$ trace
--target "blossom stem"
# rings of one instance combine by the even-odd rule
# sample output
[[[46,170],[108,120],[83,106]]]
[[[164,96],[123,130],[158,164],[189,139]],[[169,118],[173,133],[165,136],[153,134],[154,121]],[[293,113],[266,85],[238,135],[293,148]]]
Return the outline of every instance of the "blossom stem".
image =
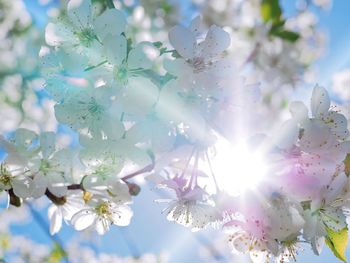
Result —
[[[45,194],[48,198],[49,199],[55,204],[58,205],[63,205],[66,201],[66,197],[63,196],[61,197],[56,196],[47,189],[46,188]]]
[[[103,61],[100,63],[96,65],[90,66],[88,68],[84,69],[84,72],[86,72],[96,68],[107,63],[109,61],[106,60],[104,61]]]
[[[155,163],[153,159],[152,158],[152,163],[141,169],[125,176],[120,179],[123,180],[125,182],[130,179],[138,175],[148,172],[152,171],[155,165]]]
[[[180,176],[180,178],[183,178],[187,170],[193,155],[194,155],[196,148],[194,147],[189,157],[183,170]]]
[[[83,188],[81,184],[74,184],[67,186],[68,190],[83,190]]]

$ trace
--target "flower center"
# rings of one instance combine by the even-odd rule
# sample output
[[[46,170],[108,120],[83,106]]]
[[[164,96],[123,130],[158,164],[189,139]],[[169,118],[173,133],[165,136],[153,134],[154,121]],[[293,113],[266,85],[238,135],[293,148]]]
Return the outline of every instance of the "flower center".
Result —
[[[122,65],[118,67],[117,65],[114,69],[114,71],[115,79],[120,82],[123,83],[125,83],[127,81],[128,75],[128,71],[127,67],[123,64]]]
[[[5,186],[11,186],[11,176],[9,172],[4,168],[1,169],[0,178],[0,183],[4,185]]]
[[[194,58],[191,62],[190,60],[190,63],[194,69],[194,72],[197,73],[204,71],[207,66],[207,65],[204,60],[203,58],[198,57]]]
[[[109,217],[111,214],[109,207],[109,206],[108,202],[104,202],[102,203],[95,208],[96,209],[96,213],[101,216]]]
[[[87,108],[90,114],[94,115],[98,115],[102,113],[104,110],[103,106],[102,106],[96,102],[95,98],[91,98],[91,100],[88,104],[88,108]]]
[[[93,41],[97,39],[97,37],[93,30],[94,29],[88,28],[84,28],[82,31],[78,32],[75,33],[79,40],[82,45],[86,47],[90,47]]]
[[[41,170],[44,174],[48,173],[51,167],[49,162],[47,160],[43,159],[42,158],[40,165],[40,172]]]

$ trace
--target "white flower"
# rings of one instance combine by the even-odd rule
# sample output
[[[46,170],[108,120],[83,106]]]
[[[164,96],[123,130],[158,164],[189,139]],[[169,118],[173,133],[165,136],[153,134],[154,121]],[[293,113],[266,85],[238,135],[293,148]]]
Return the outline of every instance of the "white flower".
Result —
[[[167,212],[167,219],[170,221],[174,221],[183,226],[188,227],[194,232],[204,228],[216,220],[216,211],[214,207],[204,200],[204,198],[207,194],[204,190],[197,186],[193,188],[186,186],[188,182],[183,178],[177,176],[172,179],[165,180],[158,186],[168,188],[172,190],[176,193],[176,198],[172,200],[157,200],[160,202],[165,202],[169,203],[166,209],[163,210]]]
[[[46,32],[45,36],[47,44],[53,46],[62,46],[71,51],[80,51],[81,53],[88,52],[88,48],[101,48],[101,40],[108,35],[116,36],[121,34],[124,31],[126,23],[126,19],[121,11],[114,9],[108,9],[99,16],[95,17],[90,0],[70,0],[67,7],[67,17],[62,17],[55,23],[49,23],[46,28]]]
[[[90,87],[80,89],[76,92],[72,92],[60,103],[55,105],[55,114],[58,121],[68,125],[74,129],[79,130],[87,129],[89,133],[98,138],[104,136],[106,136],[111,139],[118,139],[123,135],[124,127],[120,120],[120,115],[118,115],[118,111],[114,112],[111,89],[105,87],[95,88]]]
[[[66,222],[70,221],[73,215],[80,211],[84,207],[84,203],[83,196],[80,194],[72,193],[74,194],[69,194],[66,196],[62,198],[62,203],[52,203],[48,209],[48,215],[50,222],[50,234],[53,235],[59,232],[62,226],[62,219]]]
[[[103,41],[104,51],[106,61],[86,73],[92,77],[102,80],[114,89],[117,101],[120,101],[120,106],[125,114],[138,117],[140,116],[144,116],[151,111],[158,98],[159,91],[157,86],[148,78],[146,77],[145,72],[151,68],[153,63],[147,55],[155,49],[151,43],[144,42],[137,45],[128,51],[126,38],[122,35],[116,37],[108,35]]]
[[[232,73],[233,69],[232,62],[228,59],[223,59],[223,54],[230,44],[230,35],[222,29],[214,25],[210,27],[206,35],[205,39],[201,41],[198,35],[200,33],[198,28],[199,18],[194,20],[189,28],[181,26],[176,26],[169,31],[169,41],[181,57],[174,60],[166,60],[164,66],[168,72],[178,78],[181,88],[187,90],[195,88],[197,93],[205,95],[207,98],[209,90],[215,90],[222,80],[219,79]]]
[[[40,147],[40,151],[38,155],[33,157],[29,162],[28,166],[34,178],[31,186],[32,190],[32,197],[36,198],[40,197],[45,194],[46,190],[48,190],[53,194],[57,196],[61,197],[65,195],[67,191],[67,180],[66,175],[69,170],[67,163],[67,157],[71,155],[69,150],[56,150],[56,134],[52,132],[42,132],[39,137]]]
[[[329,130],[331,134],[335,136],[335,139],[340,140],[345,140],[349,136],[349,132],[347,126],[347,121],[345,116],[334,110],[330,109],[330,99],[327,91],[323,87],[316,86],[313,90],[311,101],[311,112],[313,117],[310,122],[309,120],[307,107],[303,103],[299,102],[292,102],[290,109],[294,119],[298,122],[307,126],[306,129],[314,129],[315,126],[320,126],[325,125]],[[330,136],[322,134],[328,132],[327,129],[319,129],[322,133],[321,137]]]
[[[303,232],[304,238],[311,243],[313,250],[316,255],[319,255],[324,244],[324,238],[327,234],[326,228],[328,228],[335,232],[339,232],[347,226],[346,219],[342,208],[345,200],[342,199],[343,190],[347,180],[346,175],[343,173],[336,175],[331,184],[320,191],[319,199],[310,200],[310,208],[305,210],[303,214],[305,220],[305,224]]]
[[[80,231],[93,226],[97,233],[101,235],[105,234],[109,230],[111,223],[120,226],[125,226],[129,225],[131,218],[133,214],[131,209],[127,206],[123,204],[119,204],[112,202],[105,198],[101,197],[102,198],[95,198],[91,199],[88,203],[88,207],[76,213],[71,219],[71,223],[76,230]]]

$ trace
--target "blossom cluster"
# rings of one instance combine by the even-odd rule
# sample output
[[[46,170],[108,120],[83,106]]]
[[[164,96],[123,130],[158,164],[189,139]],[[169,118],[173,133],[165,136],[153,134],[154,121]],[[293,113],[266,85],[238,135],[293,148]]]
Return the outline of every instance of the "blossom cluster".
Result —
[[[263,30],[269,29],[263,37],[270,40],[266,46],[259,36],[253,56],[247,58],[260,66],[252,81],[242,67],[240,49],[233,44],[239,36],[216,25],[206,26],[200,17],[193,18],[189,26],[178,25],[171,28],[168,34],[169,43],[139,41],[131,36],[127,18],[123,10],[111,7],[101,11],[89,0],[69,0],[65,11],[46,25],[45,42],[39,53],[41,74],[45,80],[45,90],[54,102],[54,112],[57,122],[71,130],[76,138],[70,145],[60,142],[58,132],[48,131],[37,132],[26,128],[18,128],[12,135],[0,136],[0,147],[7,153],[0,170],[0,189],[8,194],[9,204],[17,206],[28,201],[46,196],[51,202],[48,212],[51,235],[58,233],[64,221],[78,231],[92,229],[102,236],[112,225],[128,226],[134,216],[130,205],[141,189],[136,177],[144,176],[148,183],[169,192],[170,198],[156,201],[166,203],[164,211],[168,219],[195,231],[211,227],[227,236],[227,242],[234,253],[248,253],[254,262],[283,262],[296,258],[301,242],[309,243],[315,254],[319,255],[325,242],[338,258],[344,261],[348,229],[346,221],[350,201],[349,163],[350,143],[347,119],[331,103],[327,90],[317,85],[313,90],[310,109],[300,100],[289,104],[291,118],[273,128],[267,126],[259,110],[264,107],[264,97],[258,79],[274,88],[282,84],[286,67],[295,70],[305,61],[290,60],[284,48],[295,48],[298,52],[304,49],[303,32],[295,33],[281,17],[267,17],[262,14]],[[279,46],[277,57],[289,65],[276,66],[275,61],[260,63],[258,58],[265,56],[264,52],[276,51],[275,45]],[[273,28],[275,19],[279,19],[278,33]],[[250,1],[264,5],[270,1]],[[277,82],[270,82],[266,77],[273,77]],[[276,38],[270,41],[271,34]],[[297,58],[305,59],[299,54]]]

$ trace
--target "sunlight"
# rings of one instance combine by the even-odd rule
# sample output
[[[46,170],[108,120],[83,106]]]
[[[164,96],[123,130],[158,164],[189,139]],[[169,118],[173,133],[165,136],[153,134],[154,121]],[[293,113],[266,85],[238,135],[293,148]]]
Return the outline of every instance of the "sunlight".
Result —
[[[255,190],[259,183],[263,181],[268,171],[268,166],[262,155],[259,151],[255,151],[245,144],[232,145],[231,143],[225,140],[220,140],[216,146],[216,155],[212,161],[212,168],[219,186],[223,190],[232,195],[237,195],[248,189]]]

